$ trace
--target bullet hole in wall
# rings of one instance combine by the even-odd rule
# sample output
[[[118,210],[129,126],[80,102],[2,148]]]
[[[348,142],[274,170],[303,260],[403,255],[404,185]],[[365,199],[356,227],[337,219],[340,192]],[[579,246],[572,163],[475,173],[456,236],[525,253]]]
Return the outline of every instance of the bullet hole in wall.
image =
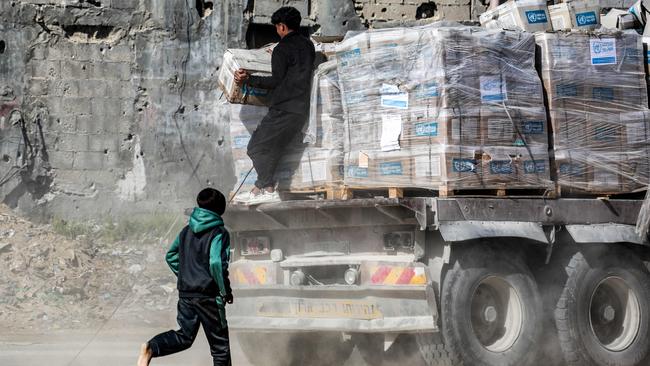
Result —
[[[127,141],[132,141],[134,136],[132,135],[134,134],[128,134],[126,139],[124,140]]]
[[[428,2],[420,5],[416,10],[416,20],[423,19],[428,19],[434,17],[437,10],[437,5],[433,2]]]
[[[7,163],[11,161],[11,159],[9,155],[5,154],[4,154],[2,158],[3,162]]]
[[[3,54],[5,52],[6,48],[6,44],[4,40],[0,40],[0,54]]]
[[[200,0],[196,0],[196,8],[198,13],[201,18],[204,18],[208,16],[212,13],[214,7],[214,3],[211,1]]]

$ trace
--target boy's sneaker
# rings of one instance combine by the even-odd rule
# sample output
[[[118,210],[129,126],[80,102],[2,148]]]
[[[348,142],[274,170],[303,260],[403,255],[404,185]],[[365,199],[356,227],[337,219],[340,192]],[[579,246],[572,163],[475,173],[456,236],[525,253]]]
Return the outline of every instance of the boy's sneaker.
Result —
[[[233,202],[235,203],[242,204],[248,204],[250,200],[257,196],[256,195],[249,191],[247,192],[242,192],[238,194],[233,198]]]
[[[253,196],[246,204],[250,205],[254,205],[266,203],[273,203],[280,202],[281,200],[279,195],[277,191],[271,192],[273,193],[265,191],[261,194],[257,195],[253,195]]]

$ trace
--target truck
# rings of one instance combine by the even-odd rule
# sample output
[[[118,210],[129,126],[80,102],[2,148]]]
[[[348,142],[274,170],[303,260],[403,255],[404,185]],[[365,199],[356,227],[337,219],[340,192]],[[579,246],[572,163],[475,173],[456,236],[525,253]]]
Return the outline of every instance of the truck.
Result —
[[[234,249],[229,272],[237,305],[228,309],[229,326],[238,336],[244,352],[253,365],[342,365],[355,346],[368,365],[382,365],[396,354],[413,360],[401,364],[449,365],[538,365],[541,359],[550,364],[553,357],[568,365],[646,365],[650,345],[650,279],[648,269],[650,257],[647,235],[638,235],[634,228],[644,200],[640,196],[617,199],[598,197],[568,198],[545,196],[490,196],[464,195],[448,197],[423,195],[412,197],[369,197],[344,200],[304,199],[250,206],[232,206],[226,214]]]

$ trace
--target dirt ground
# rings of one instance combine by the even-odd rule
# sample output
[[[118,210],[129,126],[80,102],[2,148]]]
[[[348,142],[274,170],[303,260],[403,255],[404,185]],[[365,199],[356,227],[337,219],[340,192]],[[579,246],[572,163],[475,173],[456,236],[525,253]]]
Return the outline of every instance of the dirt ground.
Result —
[[[125,224],[72,223],[54,219],[51,224],[36,224],[13,214],[6,206],[0,206],[0,330],[0,366],[29,366],[33,365],[66,366],[82,365],[107,366],[135,364],[140,344],[160,332],[175,328],[177,294],[174,276],[164,262],[164,255],[176,232],[185,224],[186,217],[180,214],[175,217],[156,218]],[[176,355],[154,360],[151,365],[173,365],[194,366],[211,364],[209,348],[201,330],[195,345],[189,350]],[[233,365],[249,366],[235,335],[231,334]],[[365,366],[357,349],[344,366]]]

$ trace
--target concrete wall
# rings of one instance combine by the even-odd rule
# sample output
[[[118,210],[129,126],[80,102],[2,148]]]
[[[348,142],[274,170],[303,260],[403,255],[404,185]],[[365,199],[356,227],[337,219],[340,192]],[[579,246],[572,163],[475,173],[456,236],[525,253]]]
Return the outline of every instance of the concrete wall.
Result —
[[[251,6],[244,0],[1,0],[0,5],[0,198],[8,205],[24,214],[45,219],[51,216],[79,219],[156,211],[176,211],[192,205],[196,192],[206,186],[214,186],[226,192],[231,190],[235,182],[228,142],[228,114],[217,85],[216,78],[224,50],[229,47],[244,47],[247,22],[243,11]],[[420,1],[394,0],[323,0],[310,6],[327,5],[313,19],[328,25],[321,28],[329,36],[340,25],[343,30],[361,23],[353,11],[367,19],[389,8],[380,20],[414,19]],[[446,16],[452,19],[474,18],[472,0],[446,0],[438,3],[436,17]],[[336,2],[335,11],[325,12]]]
[[[242,47],[245,28],[242,2],[236,0],[219,2],[210,14],[201,18],[194,0],[112,0],[90,1],[32,0],[18,1],[3,0],[0,4],[0,46],[0,174],[0,195],[7,204],[25,213],[44,216],[55,215],[80,218],[107,214],[114,215],[137,211],[174,210],[191,205],[193,197],[200,188],[210,185],[225,190],[232,189],[234,178],[226,144],[228,119],[222,111],[216,77],[223,52],[228,47]]]

